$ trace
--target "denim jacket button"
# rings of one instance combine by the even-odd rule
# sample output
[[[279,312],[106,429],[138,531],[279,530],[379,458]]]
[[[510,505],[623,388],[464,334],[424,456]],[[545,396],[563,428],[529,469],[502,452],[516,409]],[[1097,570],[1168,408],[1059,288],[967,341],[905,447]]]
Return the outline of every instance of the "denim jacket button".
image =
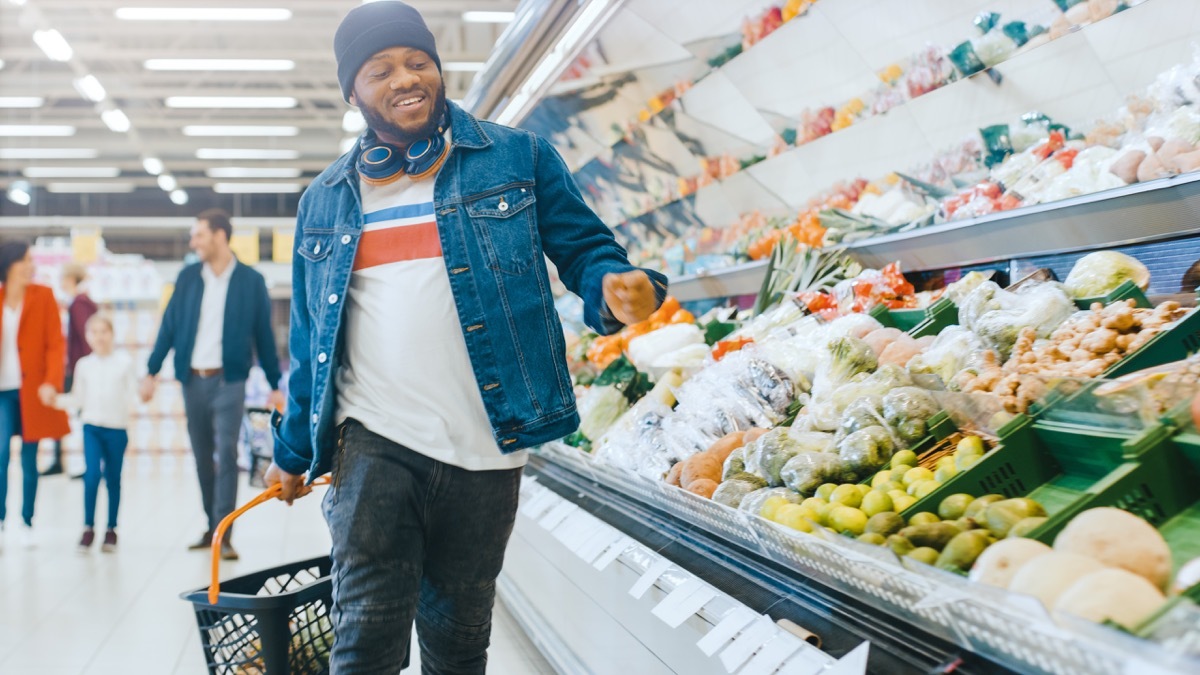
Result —
[[[342,244],[345,245],[349,244],[351,242],[351,238],[348,234],[342,236],[341,241]]]
[[[325,363],[327,360],[327,354],[323,352],[319,354],[317,359],[319,363]]]
[[[319,419],[319,415],[314,413],[312,416],[312,423],[316,425]]]
[[[313,253],[314,251],[314,254],[319,254],[321,250],[321,245],[322,244],[318,243],[314,246]]]
[[[331,294],[328,299],[329,304],[336,304],[338,300],[338,295],[336,294]]]

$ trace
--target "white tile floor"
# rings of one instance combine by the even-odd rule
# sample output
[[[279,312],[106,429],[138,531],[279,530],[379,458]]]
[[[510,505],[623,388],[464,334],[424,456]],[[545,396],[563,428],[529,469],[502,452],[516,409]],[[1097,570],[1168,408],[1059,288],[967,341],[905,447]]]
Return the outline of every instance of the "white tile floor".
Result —
[[[120,550],[114,554],[79,555],[74,548],[81,530],[82,483],[59,476],[41,480],[35,521],[38,545],[34,550],[20,549],[14,528],[19,524],[20,476],[15,461],[9,476],[9,522],[0,553],[0,673],[7,675],[201,675],[206,672],[191,606],[179,598],[180,593],[208,585],[209,556],[184,550],[204,530],[194,472],[182,457],[131,457],[125,468],[120,521]],[[330,543],[315,494],[290,509],[275,501],[259,507],[240,519],[236,542],[243,559],[223,565],[222,576],[227,578],[287,562],[326,554]],[[504,607],[497,603],[488,672],[503,675],[537,675],[554,673]],[[103,523],[106,496],[101,490],[98,518]],[[247,500],[255,491],[244,486],[239,497]],[[415,665],[404,673],[419,673],[419,658]]]

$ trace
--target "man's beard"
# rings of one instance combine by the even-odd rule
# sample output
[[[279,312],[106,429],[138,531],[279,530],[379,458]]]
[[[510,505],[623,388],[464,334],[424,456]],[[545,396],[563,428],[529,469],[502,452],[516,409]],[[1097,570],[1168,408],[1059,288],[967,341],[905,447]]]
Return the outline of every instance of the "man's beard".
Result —
[[[443,81],[437,92],[429,117],[425,123],[415,130],[407,130],[388,120],[384,114],[377,109],[364,105],[359,108],[369,128],[382,140],[397,141],[404,147],[431,137],[436,133],[446,107],[445,86]]]

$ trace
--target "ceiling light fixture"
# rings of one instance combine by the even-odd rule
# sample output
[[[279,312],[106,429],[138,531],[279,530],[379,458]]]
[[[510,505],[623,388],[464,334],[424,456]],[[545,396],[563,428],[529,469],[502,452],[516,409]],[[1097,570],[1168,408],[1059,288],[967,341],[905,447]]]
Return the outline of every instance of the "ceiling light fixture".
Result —
[[[89,159],[97,157],[99,153],[97,149],[75,148],[0,148],[0,159]]]
[[[238,178],[298,178],[302,173],[301,169],[285,167],[214,167],[206,170],[206,175],[211,178],[225,179]]]
[[[479,61],[449,61],[442,64],[444,71],[451,72],[478,72],[483,70],[485,66],[485,62]]]
[[[27,178],[110,178],[118,176],[120,172],[119,167],[25,167],[22,172]]]
[[[507,11],[465,11],[462,15],[462,21],[470,23],[509,23],[513,21],[515,17],[515,12]]]
[[[213,189],[216,193],[226,194],[265,193],[280,194],[301,192],[302,186],[297,183],[226,183],[220,182],[214,184]]]
[[[78,93],[86,99],[93,102],[102,102],[107,96],[106,91],[99,81],[94,75],[88,74],[73,81],[74,87]]]
[[[209,160],[290,160],[299,158],[299,152],[295,150],[277,149],[248,149],[226,148],[199,148],[195,154],[198,159]]]
[[[249,109],[283,109],[296,107],[298,100],[292,97],[208,96],[174,96],[165,98],[165,105],[170,108],[226,108]]]
[[[183,8],[155,7],[123,7],[115,10],[116,19],[134,21],[285,21],[291,19],[292,13],[289,9],[271,8]]]
[[[101,118],[105,125],[112,131],[118,133],[124,133],[129,131],[131,127],[131,122],[124,112],[114,108],[101,112]]]
[[[343,115],[342,127],[345,132],[357,134],[364,130],[366,126],[365,118],[360,111],[354,110],[350,110]]]
[[[189,125],[182,128],[183,135],[190,136],[295,136],[299,133],[299,128],[295,126],[258,126],[236,125]]]
[[[59,194],[66,193],[127,193],[135,191],[135,184],[128,182],[54,182],[47,185],[48,192]]]
[[[172,175],[164,173],[157,176],[157,185],[164,191],[169,192],[175,190],[178,186],[177,180]]]
[[[7,191],[7,198],[11,201],[22,206],[28,206],[32,200],[32,186],[26,181],[15,181],[9,187]]]
[[[36,136],[49,137],[71,136],[75,134],[76,130],[74,126],[64,125],[6,125],[0,124],[0,137],[6,136],[23,137],[32,137]]]
[[[156,176],[160,174],[164,171],[164,166],[162,161],[155,157],[145,157],[142,161],[143,168],[148,173]]]
[[[36,96],[0,96],[0,108],[36,108],[41,107],[44,103],[44,98]]]
[[[295,62],[291,60],[279,59],[178,59],[163,58],[145,60],[143,64],[145,69],[159,71],[292,71],[295,67]]]
[[[169,194],[169,198],[174,204],[182,206],[187,204],[189,200],[189,197],[187,192],[181,189],[174,189]]]
[[[73,54],[73,50],[62,35],[56,30],[38,30],[33,32],[33,39],[36,45],[53,61],[66,62],[70,60]]]

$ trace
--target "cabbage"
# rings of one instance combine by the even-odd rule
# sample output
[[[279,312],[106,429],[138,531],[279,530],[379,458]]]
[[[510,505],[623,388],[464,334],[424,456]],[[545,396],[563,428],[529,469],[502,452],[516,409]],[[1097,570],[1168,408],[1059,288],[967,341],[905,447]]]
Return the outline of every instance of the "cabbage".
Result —
[[[1066,291],[1074,298],[1095,298],[1107,295],[1127,280],[1131,280],[1143,291],[1149,287],[1150,274],[1146,266],[1131,256],[1118,252],[1105,250],[1089,254],[1080,259],[1072,269],[1065,283]]]
[[[614,386],[594,386],[579,404],[581,421],[578,429],[589,439],[595,440],[600,438],[620,417],[629,407],[629,402],[623,393]]]

